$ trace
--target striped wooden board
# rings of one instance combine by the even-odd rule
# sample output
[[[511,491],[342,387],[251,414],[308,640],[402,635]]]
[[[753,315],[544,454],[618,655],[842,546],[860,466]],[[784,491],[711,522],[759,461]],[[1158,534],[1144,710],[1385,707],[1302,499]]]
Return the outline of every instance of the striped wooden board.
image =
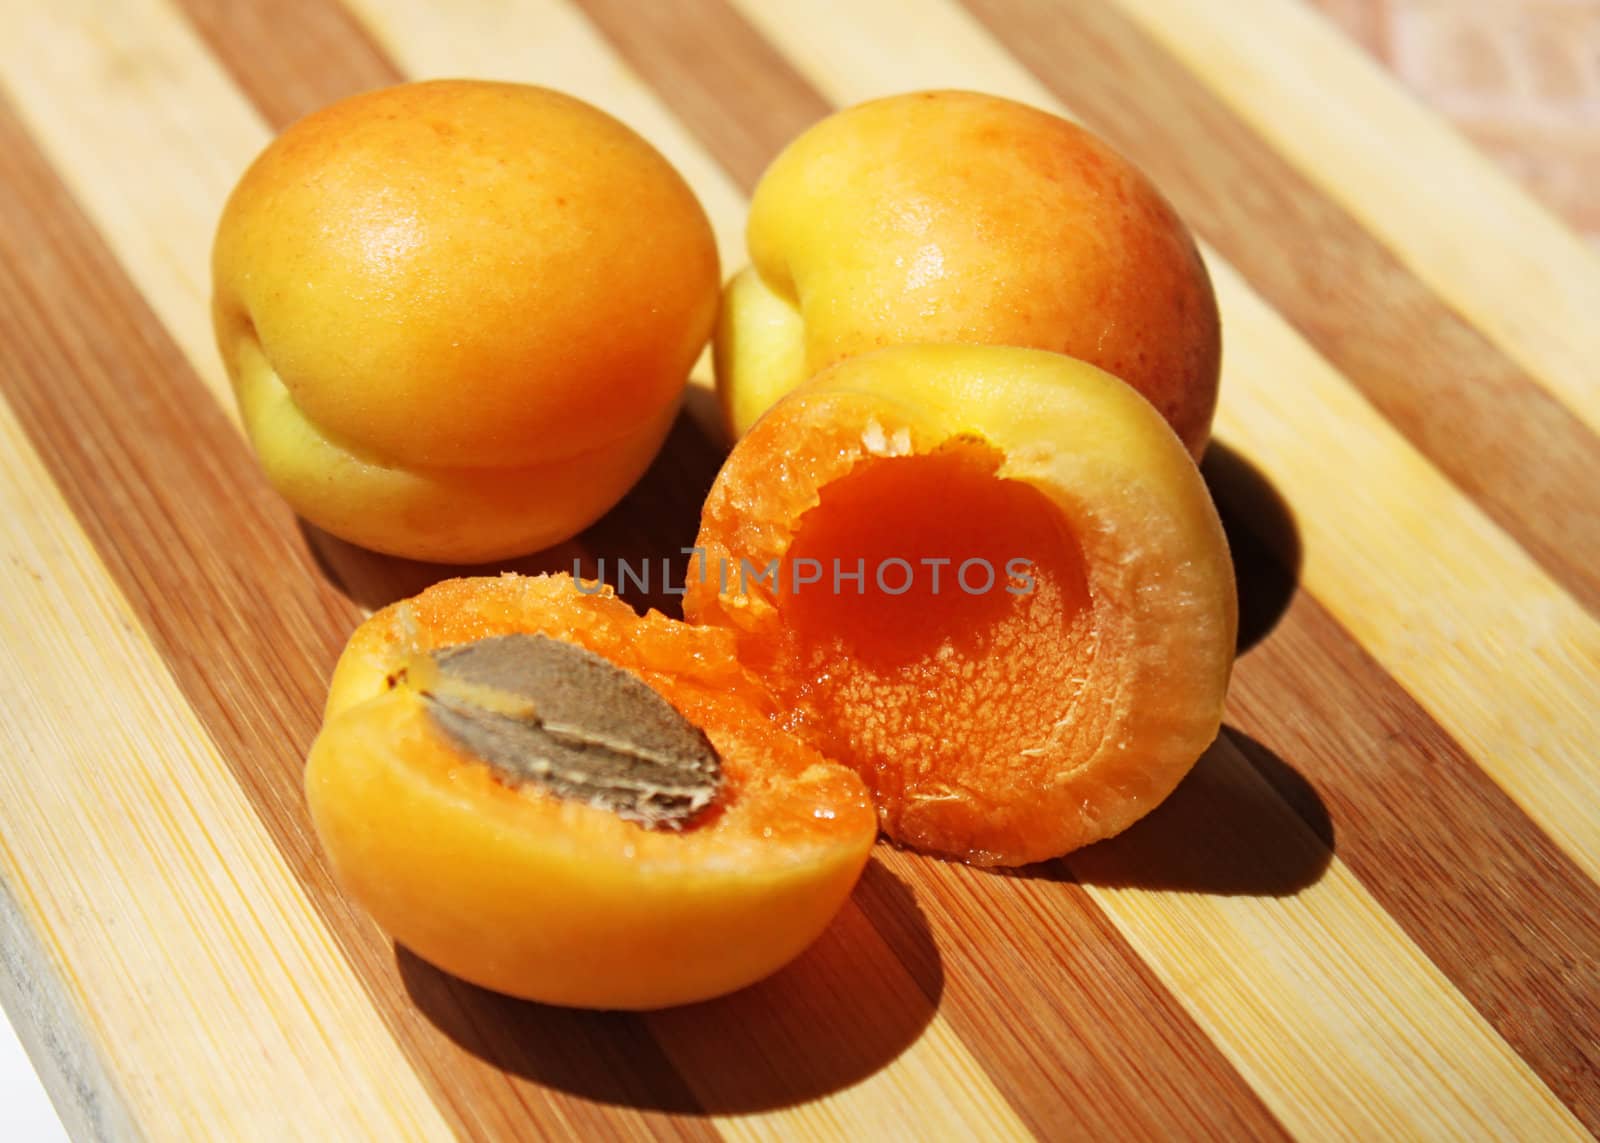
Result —
[[[495,1136],[1568,1138],[1600,1130],[1600,284],[1592,254],[1296,0],[1116,0],[672,0],[261,0],[6,0],[0,7],[0,736],[0,992],[71,1127],[82,1137],[282,1138]],[[649,1015],[582,1014],[504,1000],[447,978],[391,944],[335,891],[308,828],[299,775],[333,658],[364,609],[417,589],[442,571],[372,556],[305,530],[265,485],[242,443],[207,325],[207,248],[223,195],[272,132],[330,99],[403,78],[451,74],[538,81],[591,99],[640,129],[679,165],[707,203],[729,268],[741,264],[743,198],[783,142],[834,107],[897,90],[949,85],[995,91],[1080,117],[1153,174],[1204,240],[1225,316],[1226,362],[1218,445],[1205,466],[1236,546],[1247,638],[1222,739],[1168,804],[1121,839],[1015,877],[972,871],[880,847],[851,904],[816,948],[771,981],[719,1002]],[[721,448],[696,398],[641,488],[577,542],[519,566],[570,567],[573,558],[675,550],[689,541]]]

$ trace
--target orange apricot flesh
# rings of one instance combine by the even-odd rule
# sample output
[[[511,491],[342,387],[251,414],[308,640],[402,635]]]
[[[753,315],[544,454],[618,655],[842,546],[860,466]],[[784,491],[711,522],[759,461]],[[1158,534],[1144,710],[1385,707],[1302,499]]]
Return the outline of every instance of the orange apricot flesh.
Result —
[[[877,831],[871,803],[858,777],[777,726],[769,693],[736,660],[731,633],[636,613],[597,584],[590,595],[566,575],[448,580],[376,614],[355,632],[334,673],[323,727],[310,752],[306,780],[313,822],[338,881],[394,939],[444,970],[498,992],[550,1003],[593,1008],[648,1009],[700,1000],[738,989],[776,971],[817,938],[851,892]],[[639,677],[705,733],[721,758],[723,782],[714,802],[679,831],[647,829],[592,806],[503,781],[494,769],[439,733],[403,669],[418,653],[520,631],[577,643]]]
[[[1054,857],[1124,829],[1167,796],[1218,733],[1238,621],[1231,562],[1214,507],[1187,449],[1154,408],[1124,383],[1083,362],[1038,350],[968,346],[895,347],[844,361],[809,380],[766,414],[734,449],[708,497],[684,610],[692,621],[737,631],[742,659],[772,687],[794,730],[827,754],[853,765],[871,788],[884,832],[911,846],[983,865],[1017,865]]]

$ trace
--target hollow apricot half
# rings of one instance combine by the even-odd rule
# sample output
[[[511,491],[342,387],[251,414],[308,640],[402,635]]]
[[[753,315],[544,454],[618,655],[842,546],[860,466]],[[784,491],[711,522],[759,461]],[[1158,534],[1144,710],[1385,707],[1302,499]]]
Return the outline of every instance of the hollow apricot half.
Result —
[[[778,970],[820,934],[851,892],[877,831],[868,793],[856,775],[777,727],[770,695],[736,660],[731,632],[682,624],[653,612],[641,617],[597,584],[582,588],[567,575],[449,580],[375,614],[354,633],[335,670],[321,732],[311,748],[305,777],[312,819],[338,881],[393,938],[435,965],[486,988],[543,1002],[594,1008],[646,1009],[699,1000],[735,990]],[[705,734],[720,757],[722,782],[713,802],[678,831],[648,829],[596,807],[512,782],[442,733],[423,707],[428,698],[406,673],[419,654],[513,633],[535,633],[577,644],[641,679]]]
[[[738,632],[741,659],[772,688],[796,733],[857,770],[871,788],[884,831],[904,844],[985,865],[1015,865],[1050,858],[1119,832],[1161,802],[1217,734],[1235,646],[1237,602],[1228,548],[1214,505],[1188,451],[1152,406],[1126,384],[1086,363],[1044,351],[971,345],[888,348],[840,363],[815,376],[773,407],[734,448],[708,496],[684,605],[690,620]]]

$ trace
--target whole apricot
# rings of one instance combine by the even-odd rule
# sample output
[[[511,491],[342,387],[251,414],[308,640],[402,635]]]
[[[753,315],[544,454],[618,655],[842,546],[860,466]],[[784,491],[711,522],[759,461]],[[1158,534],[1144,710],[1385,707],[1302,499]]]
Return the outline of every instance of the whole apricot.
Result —
[[[942,90],[879,99],[832,115],[796,138],[767,169],[755,190],[747,231],[752,263],[728,284],[714,343],[718,390],[732,430],[741,434],[779,397],[813,373],[847,357],[897,343],[967,343],[1042,348],[1083,359],[1123,379],[1155,405],[1195,456],[1203,452],[1216,402],[1220,354],[1219,316],[1205,266],[1185,225],[1147,179],[1105,143],[1064,119],[1004,98]]]
[[[645,470],[666,435],[691,366],[712,330],[720,275],[712,231],[691,189],[663,157],[628,127],[580,100],[537,87],[473,81],[435,81],[394,87],[346,99],[293,124],[254,161],[227,202],[216,237],[213,261],[215,331],[249,437],[271,482],[306,520],[347,540],[388,553],[437,561],[482,561],[538,549],[571,536],[612,506]]]
[[[899,346],[845,359],[810,379],[774,406],[734,448],[707,498],[684,608],[691,621],[736,631],[741,660],[770,686],[792,729],[827,755],[853,766],[872,790],[883,830],[901,842],[982,865],[1015,865],[1052,858],[1120,831],[1153,809],[1185,775],[1218,733],[1235,648],[1237,609],[1229,550],[1214,506],[1190,454],[1153,407],[1126,384],[1089,364],[1049,352],[1005,347]]]

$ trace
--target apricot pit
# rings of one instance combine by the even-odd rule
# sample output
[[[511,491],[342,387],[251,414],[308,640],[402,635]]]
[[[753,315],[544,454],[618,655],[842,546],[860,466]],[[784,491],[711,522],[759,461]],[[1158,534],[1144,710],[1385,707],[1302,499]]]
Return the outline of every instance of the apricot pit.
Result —
[[[580,647],[542,635],[514,633],[489,637],[435,652],[424,661],[430,672],[421,691],[434,724],[460,749],[486,762],[509,783],[531,782],[559,797],[575,799],[649,827],[680,828],[711,801],[720,786],[720,760],[706,736],[645,683]]]

